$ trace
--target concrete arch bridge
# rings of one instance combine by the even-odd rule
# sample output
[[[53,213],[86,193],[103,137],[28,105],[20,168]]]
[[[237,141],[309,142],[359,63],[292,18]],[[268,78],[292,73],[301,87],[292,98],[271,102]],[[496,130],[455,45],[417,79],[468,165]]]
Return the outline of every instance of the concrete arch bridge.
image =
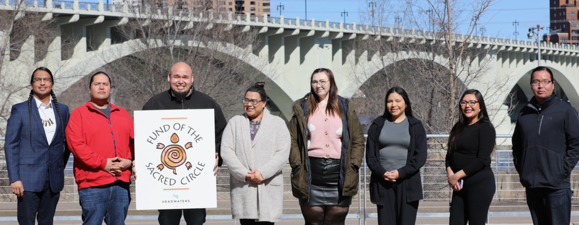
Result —
[[[248,15],[222,14],[210,12],[197,12],[190,9],[160,9],[128,5],[107,5],[100,1],[96,3],[85,3],[77,1],[47,1],[29,3],[18,12],[21,18],[25,17],[27,12],[37,12],[43,14],[45,19],[56,18],[57,37],[50,43],[48,52],[43,59],[35,60],[35,36],[30,36],[22,44],[19,57],[10,59],[9,49],[5,49],[6,57],[2,63],[2,75],[4,82],[10,82],[15,86],[27,86],[30,72],[38,66],[45,66],[54,70],[62,91],[66,89],[88,73],[120,58],[138,53],[140,43],[138,38],[116,42],[112,40],[116,27],[135,19],[149,18],[157,20],[179,20],[191,27],[202,24],[208,29],[238,29],[242,31],[258,30],[261,41],[257,50],[246,53],[251,50],[232,44],[198,43],[188,37],[180,37],[177,46],[196,45],[217,50],[230,56],[245,55],[238,59],[258,70],[274,82],[275,90],[269,93],[285,118],[291,118],[291,102],[303,96],[309,89],[309,76],[314,69],[324,67],[332,69],[342,96],[351,97],[364,82],[383,68],[397,61],[414,58],[419,59],[428,59],[430,52],[406,51],[384,53],[368,50],[359,50],[354,47],[357,40],[373,40],[387,42],[407,41],[417,45],[432,45],[444,43],[435,33],[410,29],[400,29],[323,21],[267,17],[256,17]],[[469,68],[459,68],[458,77],[470,88],[476,88],[484,92],[490,88],[488,84],[497,80],[505,83],[505,87],[500,90],[488,107],[498,113],[497,119],[507,118],[507,107],[502,104],[513,90],[530,99],[529,74],[537,64],[538,45],[533,42],[480,37],[471,38],[468,50],[485,49],[484,54],[476,56]],[[579,46],[574,46],[542,43],[540,47],[542,55],[541,64],[552,69],[558,82],[557,91],[575,107],[579,107]],[[73,30],[76,34],[72,41],[73,53],[63,58],[62,36],[72,35]],[[0,10],[15,10],[15,5],[20,0],[0,0]],[[476,80],[468,80],[468,71],[478,68],[484,64],[486,69]],[[23,101],[27,96],[27,90],[10,95],[9,102]],[[11,41],[7,32],[0,30],[0,42]],[[458,43],[465,42],[466,36],[457,34],[451,38]],[[510,123],[498,129],[497,133],[509,133],[511,128]],[[447,68],[449,63],[441,57],[437,57],[437,63]],[[219,23],[226,26],[212,26]]]

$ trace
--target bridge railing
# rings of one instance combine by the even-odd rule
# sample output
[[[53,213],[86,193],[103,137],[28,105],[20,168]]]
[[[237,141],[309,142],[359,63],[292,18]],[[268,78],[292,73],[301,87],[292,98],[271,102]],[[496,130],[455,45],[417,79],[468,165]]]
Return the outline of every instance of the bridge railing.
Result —
[[[452,195],[452,190],[448,187],[445,166],[445,160],[446,151],[443,149],[449,135],[432,135],[427,135],[428,157],[426,164],[421,169],[421,175],[424,197],[423,202],[434,202],[443,203],[450,202]],[[495,211],[526,212],[526,207],[501,209],[505,205],[498,202],[517,202],[522,203],[526,202],[525,190],[518,180],[518,175],[513,165],[511,150],[500,150],[493,151],[491,167],[495,175],[496,192],[493,199],[494,205],[490,208]],[[347,218],[359,218],[360,224],[366,218],[377,217],[376,213],[369,213],[375,211],[376,205],[369,203],[369,182],[371,178],[371,172],[367,166],[364,158],[360,172],[359,181],[359,191],[353,200],[358,202],[357,210],[352,209]],[[74,182],[72,176],[73,157],[71,156],[65,170],[66,183],[59,202],[78,202],[77,186]],[[15,202],[15,197],[11,193],[7,175],[0,178],[0,190],[4,190],[0,195],[0,202]],[[229,179],[219,179],[229,175],[225,164],[218,176],[218,190],[229,192]],[[3,148],[4,144],[4,137],[0,137],[0,174],[7,174]],[[445,211],[444,207],[448,207],[448,204],[436,204],[435,209],[427,204],[421,204],[421,208],[428,210]],[[579,173],[571,173],[571,186],[573,190],[579,187]],[[299,214],[284,214],[282,218],[301,218]],[[419,213],[419,217],[427,217],[440,216],[432,213]],[[574,193],[572,199],[575,203],[579,200],[578,193]],[[284,180],[289,181],[288,171],[284,170]],[[497,138],[510,138],[510,135],[497,135]],[[221,212],[219,216],[228,216],[227,212]],[[131,184],[132,195],[134,195],[134,184]],[[286,188],[285,192],[290,192],[291,188]],[[508,148],[507,146],[502,146],[502,148]],[[500,144],[496,148],[501,148]]]
[[[369,33],[377,35],[390,35],[394,34],[407,35],[415,35],[429,37],[437,37],[444,38],[444,34],[435,33],[431,31],[399,28],[363,25],[352,23],[347,23],[335,22],[327,23],[323,21],[291,19],[282,19],[275,17],[270,17],[264,20],[262,16],[251,16],[249,23],[263,23],[271,25],[302,26],[309,27],[315,29],[337,29],[350,30],[354,32]],[[129,14],[146,13],[148,7],[151,13],[156,14],[158,9],[165,14],[169,11],[167,7],[161,8],[137,5],[129,5],[129,3],[120,4],[106,4],[101,0],[97,3],[93,3],[64,0],[45,0],[39,1],[30,0],[0,0],[0,6],[6,5],[6,1],[8,1],[8,5],[14,5],[22,1],[27,6],[34,6],[38,8],[47,8],[46,2],[52,2],[50,7],[58,9],[73,9],[76,3],[79,10],[95,11],[99,11],[99,4],[103,5],[102,11],[111,12],[125,13],[124,8],[125,4],[127,4]],[[478,36],[471,39],[482,42],[485,44],[508,45],[517,45],[523,47],[536,48],[538,43],[530,41],[524,41],[501,38],[487,37]],[[575,45],[546,43],[540,42],[541,48],[545,50],[558,49],[560,50],[579,51],[579,46]],[[181,11],[181,15],[199,14],[195,11],[188,11],[191,9],[173,9],[173,15],[179,15],[178,12]],[[237,23],[245,23],[247,15],[243,14],[239,17],[235,13],[232,17],[233,21]],[[463,34],[453,34],[453,40],[459,42],[465,40],[466,36]],[[204,16],[213,13],[217,14],[218,12],[207,12],[202,12]],[[226,20],[227,16],[221,16],[222,20]],[[196,19],[194,15],[189,19]],[[342,23],[342,28],[339,27]]]

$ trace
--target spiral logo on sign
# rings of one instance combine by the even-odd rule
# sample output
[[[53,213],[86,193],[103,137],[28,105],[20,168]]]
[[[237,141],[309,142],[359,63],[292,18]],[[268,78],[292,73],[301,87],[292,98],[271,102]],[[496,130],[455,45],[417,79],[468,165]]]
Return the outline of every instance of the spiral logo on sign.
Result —
[[[181,146],[176,144],[179,140],[178,134],[174,133],[171,137],[171,142],[175,144],[166,146],[164,144],[160,143],[157,144],[157,149],[163,149],[163,152],[161,154],[161,160],[162,164],[160,164],[156,167],[160,170],[162,170],[166,167],[172,170],[175,175],[177,174],[176,168],[180,166],[185,162],[187,158],[185,149]],[[192,147],[192,142],[188,142],[184,147],[188,149]],[[188,171],[192,166],[190,162],[187,162],[186,165]]]

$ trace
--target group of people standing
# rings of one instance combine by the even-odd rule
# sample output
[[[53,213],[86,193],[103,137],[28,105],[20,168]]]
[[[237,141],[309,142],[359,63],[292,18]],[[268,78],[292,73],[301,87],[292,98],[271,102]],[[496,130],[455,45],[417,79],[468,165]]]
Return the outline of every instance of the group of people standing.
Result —
[[[230,175],[231,212],[234,219],[239,219],[241,224],[272,224],[282,219],[284,181],[282,170],[288,160],[291,167],[291,186],[293,195],[297,198],[306,224],[344,224],[353,196],[358,193],[359,172],[364,156],[371,171],[370,196],[378,211],[378,224],[415,224],[419,203],[423,196],[420,169],[427,160],[427,138],[422,122],[413,116],[411,102],[405,90],[399,87],[390,88],[385,95],[385,112],[373,121],[368,130],[367,140],[354,108],[347,99],[340,96],[332,71],[324,68],[316,69],[310,77],[311,91],[292,105],[293,116],[289,124],[265,110],[268,100],[262,81],[247,89],[242,100],[244,113],[233,117],[227,123],[219,106],[213,99],[193,88],[194,75],[186,63],[176,63],[167,76],[170,89],[151,98],[142,110],[169,109],[214,109],[216,146],[214,174],[223,161],[228,167]],[[71,151],[74,156],[74,174],[78,186],[84,224],[124,224],[130,200],[130,175],[134,174],[133,122],[127,111],[108,102],[112,81],[106,73],[98,72],[92,75],[89,85],[90,101],[69,114],[68,106],[58,103],[52,88],[54,82],[51,71],[42,67],[34,71],[31,80],[32,89],[28,101],[13,106],[8,125],[5,148],[10,181],[13,193],[18,196],[18,221],[22,224],[52,224],[54,213],[64,182],[63,171]],[[576,110],[555,97],[553,73],[546,67],[538,67],[531,73],[532,101],[520,112],[513,137],[513,160],[527,194],[527,202],[535,224],[569,224],[571,207],[570,173],[579,159],[579,122]],[[490,167],[496,136],[482,94],[477,90],[471,89],[463,92],[458,105],[461,114],[450,132],[446,157],[447,184],[454,190],[450,207],[450,224],[484,224],[496,188],[494,175]],[[174,210],[159,210],[159,224],[179,224],[182,215],[188,224],[204,224],[206,209]],[[32,132],[44,131],[38,136]]]

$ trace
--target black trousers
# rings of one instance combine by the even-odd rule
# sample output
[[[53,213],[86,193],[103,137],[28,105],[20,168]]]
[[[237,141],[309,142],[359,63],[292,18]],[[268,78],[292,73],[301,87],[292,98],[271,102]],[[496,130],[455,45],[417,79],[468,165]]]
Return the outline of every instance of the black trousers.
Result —
[[[240,224],[243,225],[274,225],[274,223],[272,222],[263,221],[259,221],[259,222],[254,219],[240,219]]]
[[[44,188],[41,192],[36,192],[24,191],[23,197],[18,197],[17,210],[17,215],[18,223],[22,225],[34,225],[37,219],[39,225],[52,225],[55,213],[55,210],[60,196],[60,192],[54,194],[50,189],[50,183],[47,178]]]
[[[462,190],[453,192],[452,201],[450,205],[450,212],[449,225],[466,225],[468,220],[468,225],[484,225],[487,219],[488,211],[494,194],[496,189],[494,175],[492,170],[484,170],[476,173],[471,176],[464,178],[463,188]]]
[[[378,225],[414,225],[416,221],[417,212],[419,204],[419,201],[408,202],[406,197],[408,193],[404,187],[404,181],[400,181],[395,183],[388,183],[387,189],[386,193],[381,193],[386,196],[390,201],[382,203],[377,205],[378,221]]]

